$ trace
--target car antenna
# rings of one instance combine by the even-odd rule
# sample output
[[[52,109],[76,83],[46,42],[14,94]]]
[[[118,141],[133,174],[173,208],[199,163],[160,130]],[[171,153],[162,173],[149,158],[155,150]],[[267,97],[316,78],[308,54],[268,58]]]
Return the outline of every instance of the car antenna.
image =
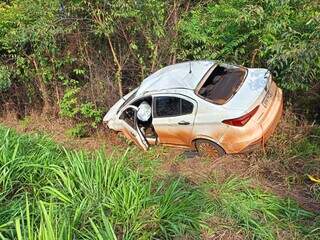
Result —
[[[189,61],[189,74],[193,73],[192,72],[192,67],[191,69],[192,65],[192,63],[193,62]]]

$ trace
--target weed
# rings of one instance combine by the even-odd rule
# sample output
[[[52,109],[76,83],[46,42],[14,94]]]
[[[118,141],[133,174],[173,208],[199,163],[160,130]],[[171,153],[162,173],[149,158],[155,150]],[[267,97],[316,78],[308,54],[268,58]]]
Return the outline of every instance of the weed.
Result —
[[[86,124],[82,123],[79,123],[77,124],[73,127],[67,130],[66,134],[71,137],[82,138],[88,136],[88,132],[86,128]]]
[[[266,148],[262,151],[248,155],[248,158],[251,163],[257,166],[258,174],[264,175],[272,182],[277,182],[290,187],[299,184],[305,184],[308,174],[320,175],[320,168],[318,167],[320,163],[320,142],[319,127],[309,125],[304,119],[300,119],[289,110],[286,111],[286,112],[276,132],[267,143]]]
[[[312,192],[315,199],[320,202],[320,184],[314,184],[311,188],[311,192]]]
[[[185,180],[159,173],[157,162],[162,160],[158,153],[166,149],[155,149],[146,154],[133,147],[126,151],[115,149],[114,154],[108,156],[102,151],[91,153],[80,151],[69,151],[54,143],[42,135],[18,135],[11,130],[0,127],[0,238],[19,239],[183,239],[198,239],[202,237],[222,239],[229,236],[237,239],[316,239],[320,237],[320,219],[313,213],[304,210],[288,198],[282,199],[253,186],[248,180],[232,177],[226,178],[210,177],[199,186],[192,185]],[[314,184],[313,192],[315,196],[319,196],[319,189]]]
[[[31,122],[31,118],[27,116],[28,117],[26,117],[19,121],[20,125],[23,129],[25,129],[29,126]]]
[[[308,133],[302,138],[295,142],[292,149],[293,154],[302,157],[307,158],[315,156],[320,156],[320,127],[312,126],[314,127],[310,127],[310,129]]]

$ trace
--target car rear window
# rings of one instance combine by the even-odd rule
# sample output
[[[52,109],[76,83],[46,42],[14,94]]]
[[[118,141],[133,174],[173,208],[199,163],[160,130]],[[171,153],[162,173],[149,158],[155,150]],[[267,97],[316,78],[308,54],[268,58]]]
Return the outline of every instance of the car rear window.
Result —
[[[234,96],[242,84],[244,80],[246,72],[244,69],[237,67],[232,67],[228,68],[218,65],[211,73],[207,79],[198,91],[198,94],[206,99],[211,102],[221,105],[225,103]]]

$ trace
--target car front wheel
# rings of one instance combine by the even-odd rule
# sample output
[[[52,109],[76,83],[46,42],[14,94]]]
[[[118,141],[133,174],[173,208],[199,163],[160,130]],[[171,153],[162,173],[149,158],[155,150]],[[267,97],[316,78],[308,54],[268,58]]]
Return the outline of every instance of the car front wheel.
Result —
[[[224,150],[217,144],[209,140],[204,139],[200,139],[195,141],[195,145],[196,149],[202,158],[203,157],[207,157],[212,159],[216,159],[226,154]]]

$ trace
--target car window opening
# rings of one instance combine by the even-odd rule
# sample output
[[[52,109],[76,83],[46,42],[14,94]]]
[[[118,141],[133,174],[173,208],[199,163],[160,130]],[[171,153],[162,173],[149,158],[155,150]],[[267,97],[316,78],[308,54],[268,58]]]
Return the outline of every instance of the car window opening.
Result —
[[[129,108],[125,110],[124,110],[120,116],[120,119],[124,120],[128,125],[134,129],[135,129],[135,112],[133,108]]]
[[[139,118],[137,115],[137,124],[139,128],[143,134],[146,139],[151,138],[157,138],[157,135],[152,124],[152,109],[151,111],[152,105],[152,97],[150,96],[146,97],[143,97],[132,103],[132,105],[137,106],[140,111],[146,111],[145,105],[148,104],[150,107],[150,118],[149,116],[148,119]],[[147,113],[143,113],[140,115],[144,115]]]
[[[200,89],[199,88],[198,94],[205,98],[211,102],[221,105],[225,103],[229,100],[235,95],[239,88],[242,84],[244,80],[245,74],[246,73],[244,69],[237,67],[232,68],[228,68],[218,65],[212,72],[207,79]]]

